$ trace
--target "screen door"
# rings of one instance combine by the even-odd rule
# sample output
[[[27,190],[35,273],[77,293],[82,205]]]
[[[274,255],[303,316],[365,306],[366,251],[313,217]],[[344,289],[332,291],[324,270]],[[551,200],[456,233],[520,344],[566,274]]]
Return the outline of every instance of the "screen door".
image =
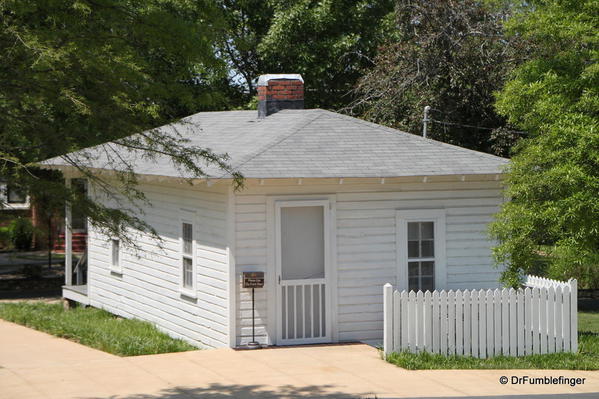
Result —
[[[326,281],[329,255],[328,240],[329,223],[328,219],[329,201],[284,201],[276,204],[277,258],[277,328],[278,344],[295,344],[325,342],[330,341],[329,310],[329,295]]]

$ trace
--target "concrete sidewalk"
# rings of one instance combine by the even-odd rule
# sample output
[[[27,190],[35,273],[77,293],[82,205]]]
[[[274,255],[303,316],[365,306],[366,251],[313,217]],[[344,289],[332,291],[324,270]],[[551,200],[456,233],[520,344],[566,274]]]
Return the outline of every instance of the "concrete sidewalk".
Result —
[[[99,351],[20,326],[0,320],[0,399],[41,398],[112,398],[135,399],[244,398],[356,397],[361,398],[471,397],[550,398],[599,398],[599,372],[543,370],[455,371],[406,371],[380,360],[377,350],[362,344],[282,348],[253,351],[238,351],[223,349],[123,358]],[[574,387],[566,385],[501,385],[498,378],[505,376],[529,376],[533,377],[558,376],[587,378],[585,384]]]

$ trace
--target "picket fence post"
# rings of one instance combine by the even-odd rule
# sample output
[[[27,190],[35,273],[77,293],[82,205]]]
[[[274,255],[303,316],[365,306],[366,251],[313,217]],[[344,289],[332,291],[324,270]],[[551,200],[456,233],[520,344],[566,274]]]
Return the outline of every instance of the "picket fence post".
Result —
[[[455,311],[456,325],[456,355],[463,355],[464,351],[463,336],[463,327],[464,323],[463,316],[463,293],[459,290],[456,291],[455,299],[456,313]]]
[[[517,356],[517,332],[515,327],[516,325],[516,293],[512,287],[509,291],[509,356]]]
[[[464,317],[463,333],[464,345],[464,355],[469,357],[472,353],[471,328],[471,294],[469,290],[464,290],[463,294],[464,312],[463,311]]]
[[[555,287],[549,287],[547,290],[548,297],[547,300],[547,325],[548,353],[555,353],[556,348],[555,336],[556,335],[555,330],[554,310],[555,304]]]
[[[563,336],[562,317],[561,317],[563,306],[563,286],[557,286],[555,296],[554,314],[555,330],[555,352],[563,352]]]
[[[424,307],[424,303],[423,292],[419,290],[416,295],[415,309],[416,313],[416,344],[417,352],[422,352],[424,344],[424,313],[423,311]]]
[[[494,355],[502,355],[502,341],[501,339],[502,335],[501,300],[501,291],[498,289],[494,289],[494,326],[495,331],[494,338]]]
[[[524,323],[524,307],[525,303],[524,292],[523,290],[518,290],[516,298],[517,310],[517,356],[523,356],[525,348],[524,341],[524,334],[525,330]]]
[[[400,307],[401,315],[401,341],[400,350],[403,351],[408,350],[408,330],[409,326],[408,319],[408,294],[406,290],[402,291],[400,296],[401,308]]]
[[[487,338],[486,342],[487,348],[487,352],[486,350],[487,357],[493,357],[495,352],[494,341],[494,316],[493,295],[493,291],[487,289],[486,294],[486,310],[487,316],[486,320]]]
[[[450,290],[447,297],[448,311],[447,315],[448,321],[448,351],[449,355],[454,355],[456,352],[456,334],[455,329],[456,323],[455,312],[456,308],[455,299],[455,293]]]
[[[571,318],[571,328],[570,332],[571,342],[571,353],[577,353],[578,349],[578,331],[577,308],[577,279],[570,279],[568,282],[570,286],[570,302],[571,310],[570,314]]]
[[[540,292],[540,299],[539,303],[540,308],[539,312],[540,318],[540,338],[541,354],[546,354],[547,352],[548,341],[547,338],[547,289],[540,289],[539,294]]]
[[[502,326],[501,332],[502,336],[502,349],[501,353],[505,356],[509,356],[509,295],[508,291],[505,287],[501,293],[501,304],[502,314],[501,318]]]
[[[526,355],[530,355],[533,353],[532,348],[533,348],[532,339],[533,339],[532,334],[532,295],[531,288],[526,287],[524,291],[524,346],[525,344],[524,353]]]
[[[441,308],[440,313],[441,320],[440,327],[440,350],[442,355],[447,355],[448,330],[447,309],[447,292],[443,289],[440,294],[440,304]]]
[[[432,295],[432,315],[433,319],[432,322],[433,326],[432,328],[433,332],[432,345],[432,353],[440,353],[439,349],[440,347],[440,320],[439,313],[440,307],[439,292],[435,290]]]
[[[487,309],[486,304],[486,295],[484,290],[480,290],[477,292],[479,304],[479,358],[487,358],[487,317],[486,313]]]
[[[383,294],[383,306],[384,320],[383,341],[383,345],[384,353],[385,357],[389,355],[393,350],[393,306],[393,286],[388,283],[384,285]]]
[[[571,321],[570,314],[571,310],[570,306],[571,294],[570,285],[566,285],[563,290],[563,295],[562,320],[564,339],[564,351],[569,352],[571,351],[572,343],[570,334],[571,328]]]
[[[479,357],[479,337],[478,333],[479,329],[478,316],[479,318],[478,301],[478,294],[476,290],[472,290],[470,294],[471,300],[471,332],[472,350],[471,357]]]
[[[432,327],[432,317],[431,296],[431,292],[427,290],[424,295],[424,310],[425,314],[424,315],[425,319],[424,324],[425,336],[424,349],[428,352],[432,352],[432,338],[433,334]]]

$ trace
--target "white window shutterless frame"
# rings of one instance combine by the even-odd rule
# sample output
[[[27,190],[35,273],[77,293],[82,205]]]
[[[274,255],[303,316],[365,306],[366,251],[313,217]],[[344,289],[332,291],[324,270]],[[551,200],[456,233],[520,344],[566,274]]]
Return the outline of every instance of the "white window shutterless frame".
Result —
[[[330,225],[330,200],[275,201],[275,244],[276,282],[276,330],[277,344],[282,345],[331,342],[331,304]]]
[[[110,241],[110,257],[111,255],[110,264],[110,271],[118,274],[122,274],[122,261],[123,255],[121,247],[121,243],[119,238],[111,238]]]
[[[185,211],[179,221],[180,253],[179,261],[180,281],[180,293],[188,297],[196,298],[197,279],[195,254],[196,248],[196,226],[194,213]]]
[[[446,211],[442,209],[425,209],[421,210],[396,210],[396,237],[397,259],[397,286],[399,290],[409,290],[409,263],[413,264],[413,273],[417,267],[420,272],[415,274],[425,285],[428,281],[428,275],[432,262],[433,272],[433,289],[445,289],[447,282],[446,251]],[[433,223],[433,232],[429,231],[430,223]],[[433,248],[427,248],[433,239]],[[414,247],[409,250],[409,241]],[[408,226],[412,227],[411,235]]]

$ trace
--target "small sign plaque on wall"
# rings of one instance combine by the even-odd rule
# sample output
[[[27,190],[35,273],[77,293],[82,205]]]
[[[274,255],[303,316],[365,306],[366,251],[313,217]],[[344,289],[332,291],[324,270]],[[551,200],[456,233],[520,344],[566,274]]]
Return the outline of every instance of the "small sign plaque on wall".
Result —
[[[263,288],[264,284],[264,272],[243,272],[242,277],[242,282],[243,288],[252,288],[252,341],[247,344],[247,349],[258,349],[262,346],[256,341],[255,336],[255,288]]]
[[[263,288],[264,284],[264,272],[243,272],[243,288]]]

